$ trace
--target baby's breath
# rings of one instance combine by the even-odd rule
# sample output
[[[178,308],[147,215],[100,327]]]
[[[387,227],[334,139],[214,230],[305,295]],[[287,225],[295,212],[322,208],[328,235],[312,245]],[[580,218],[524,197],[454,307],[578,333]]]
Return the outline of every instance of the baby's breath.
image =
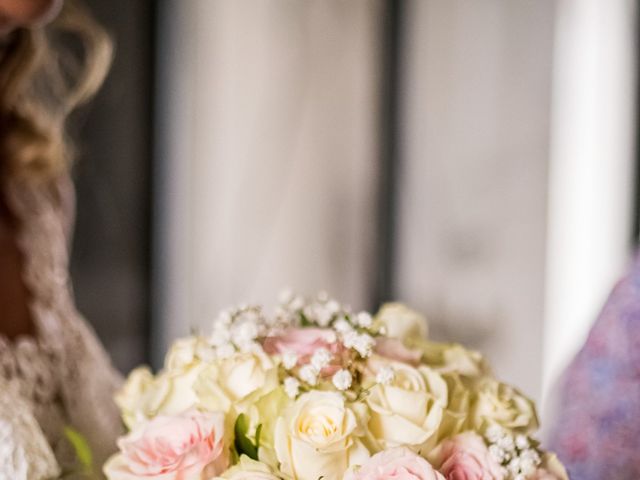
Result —
[[[532,445],[531,441],[524,435],[519,434],[515,436],[507,430],[497,425],[493,425],[486,430],[485,434],[485,438],[489,444],[488,448],[491,456],[504,468],[505,474],[505,480],[523,480],[529,477],[536,472],[541,463],[541,458],[539,453]]]
[[[352,376],[350,372],[345,369],[341,369],[332,376],[332,382],[337,389],[341,391],[344,391],[350,388],[352,383]]]

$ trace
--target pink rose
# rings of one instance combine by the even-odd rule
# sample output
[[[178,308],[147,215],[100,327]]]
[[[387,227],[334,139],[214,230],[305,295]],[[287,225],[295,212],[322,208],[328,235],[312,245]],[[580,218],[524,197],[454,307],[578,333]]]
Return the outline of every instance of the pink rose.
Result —
[[[435,455],[439,460],[437,464],[447,480],[502,480],[504,476],[501,468],[490,454],[482,438],[474,432],[466,432],[446,440],[439,446]]]
[[[175,416],[158,416],[144,424],[118,441],[119,453],[110,458],[104,467],[104,472],[109,480],[137,480],[142,478],[152,480],[199,480],[219,475],[228,467],[228,455],[223,441],[224,425],[224,415],[220,413],[202,413],[192,410]]]
[[[433,468],[430,463],[407,448],[402,447],[398,447],[378,453],[373,456],[363,465],[359,468],[348,471],[344,476],[344,480],[385,480],[389,479],[398,480],[445,480],[444,477]]]
[[[298,365],[303,365],[309,363],[311,357],[316,350],[324,348],[334,355],[334,358],[338,357],[344,350],[342,344],[338,342],[334,331],[329,329],[313,328],[287,328],[278,335],[267,337],[263,343],[263,348],[265,352],[272,355],[276,354],[295,353],[298,357]]]
[[[375,353],[386,358],[406,363],[415,366],[419,365],[422,356],[422,352],[418,350],[408,348],[399,339],[384,337],[377,337],[374,349]]]

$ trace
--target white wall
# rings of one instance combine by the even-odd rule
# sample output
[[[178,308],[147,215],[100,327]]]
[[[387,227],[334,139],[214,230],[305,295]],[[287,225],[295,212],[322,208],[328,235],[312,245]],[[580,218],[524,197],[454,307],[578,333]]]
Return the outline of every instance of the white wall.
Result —
[[[552,121],[552,140],[549,197],[549,223],[546,286],[544,361],[544,392],[549,392],[557,378],[583,343],[591,325],[613,285],[622,273],[627,262],[631,240],[633,159],[635,95],[635,63],[634,59],[635,13],[633,0],[561,0],[557,10]]]
[[[436,337],[464,342],[487,353],[500,376],[540,400],[580,344],[628,253],[632,132],[632,0],[413,0],[404,2],[408,22],[404,27],[403,82],[399,228],[396,272],[398,297],[426,313]],[[279,288],[287,284],[307,292],[326,289],[358,308],[369,300],[376,262],[373,253],[377,175],[381,0],[166,0],[163,7],[158,136],[162,170],[158,180],[157,318],[156,352],[162,352],[168,340],[196,326],[206,328],[217,309],[246,300],[272,304]]]
[[[613,284],[623,272],[629,256],[633,165],[635,3],[631,0],[565,0],[536,2],[526,1],[415,0],[407,3],[409,23],[406,27],[405,81],[403,125],[400,228],[397,272],[399,298],[427,312],[435,336],[463,341],[486,352],[498,374],[540,401],[550,392],[551,387],[579,348]]]
[[[188,332],[191,326],[207,328],[218,308],[249,301],[274,305],[279,290],[286,284],[309,294],[324,288],[360,308],[367,302],[375,262],[371,257],[374,236],[378,97],[378,56],[379,1],[355,0],[270,1],[183,0],[165,3],[164,17],[168,36],[164,38],[160,93],[160,136],[164,168],[158,191],[161,203],[159,263],[159,307],[163,336],[155,341],[160,349],[173,337]]]
[[[485,351],[501,377],[516,384],[532,396],[540,398],[542,360],[547,178],[554,13],[554,2],[486,0],[478,2],[464,1],[415,0],[409,3],[405,78],[403,160],[399,257],[397,268],[400,298],[426,312],[435,335],[445,339],[461,341]]]

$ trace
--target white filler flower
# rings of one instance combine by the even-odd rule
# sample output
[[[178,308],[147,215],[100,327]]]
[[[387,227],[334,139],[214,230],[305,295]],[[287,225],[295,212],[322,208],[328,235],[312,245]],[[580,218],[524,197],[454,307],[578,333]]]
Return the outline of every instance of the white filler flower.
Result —
[[[319,372],[331,362],[332,356],[330,352],[325,348],[318,348],[314,353],[311,358],[310,362],[314,369]]]
[[[296,378],[292,377],[287,377],[284,381],[284,388],[285,392],[289,397],[293,399],[297,396],[299,392],[300,382]]]
[[[365,333],[359,334],[354,331],[346,333],[343,339],[343,343],[347,348],[351,348],[357,351],[359,355],[363,358],[369,357],[375,344],[374,338],[370,335]]]
[[[332,380],[333,383],[338,390],[343,391],[347,390],[351,386],[352,382],[352,377],[351,373],[347,370],[341,369],[333,375]]]
[[[395,376],[395,373],[392,367],[388,366],[383,366],[385,367],[380,368],[376,375],[376,382],[380,384],[389,385],[393,380]]]
[[[358,326],[364,328],[368,328],[372,326],[373,322],[372,316],[367,312],[363,311],[359,313],[356,316],[355,320]]]
[[[298,357],[296,353],[292,352],[285,352],[282,356],[282,363],[285,369],[289,370],[293,369],[296,365],[298,360]]]
[[[318,372],[313,366],[309,365],[305,365],[300,369],[299,374],[300,378],[306,383],[312,386],[316,386],[318,378]]]

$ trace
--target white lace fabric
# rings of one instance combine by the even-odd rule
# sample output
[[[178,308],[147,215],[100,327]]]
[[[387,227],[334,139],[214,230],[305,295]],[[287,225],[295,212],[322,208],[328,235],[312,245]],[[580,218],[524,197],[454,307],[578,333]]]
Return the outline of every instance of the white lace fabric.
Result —
[[[35,465],[26,475],[19,460],[7,462],[6,458],[25,458],[27,462],[39,462],[37,456],[47,457],[19,444],[24,435],[16,433],[25,430],[26,439],[36,437],[29,423],[35,424],[62,466],[70,462],[70,451],[63,432],[64,426],[71,426],[82,434],[90,443],[98,472],[105,459],[116,449],[115,441],[122,428],[118,411],[113,401],[113,394],[120,382],[120,377],[113,368],[106,353],[89,326],[75,309],[68,271],[68,244],[73,208],[73,190],[69,179],[65,177],[52,184],[31,184],[14,181],[5,186],[9,205],[21,224],[17,240],[23,256],[23,279],[30,293],[30,309],[37,332],[36,338],[21,338],[12,343],[0,336],[0,436],[14,435],[16,442],[3,442],[0,451],[0,480],[4,480],[4,469],[15,463],[17,470],[6,478],[14,480],[37,480],[51,478],[52,469]],[[19,423],[11,421],[14,416],[7,406],[12,402],[20,407]],[[31,439],[28,445],[39,445]],[[23,420],[31,415],[32,421]]]
[[[0,394],[0,480],[33,479],[48,479],[58,477],[61,472],[53,452],[29,407],[28,403],[21,399],[19,392],[14,392],[13,397],[7,393],[11,390],[11,386],[6,382],[0,379],[0,387],[5,394]]]

